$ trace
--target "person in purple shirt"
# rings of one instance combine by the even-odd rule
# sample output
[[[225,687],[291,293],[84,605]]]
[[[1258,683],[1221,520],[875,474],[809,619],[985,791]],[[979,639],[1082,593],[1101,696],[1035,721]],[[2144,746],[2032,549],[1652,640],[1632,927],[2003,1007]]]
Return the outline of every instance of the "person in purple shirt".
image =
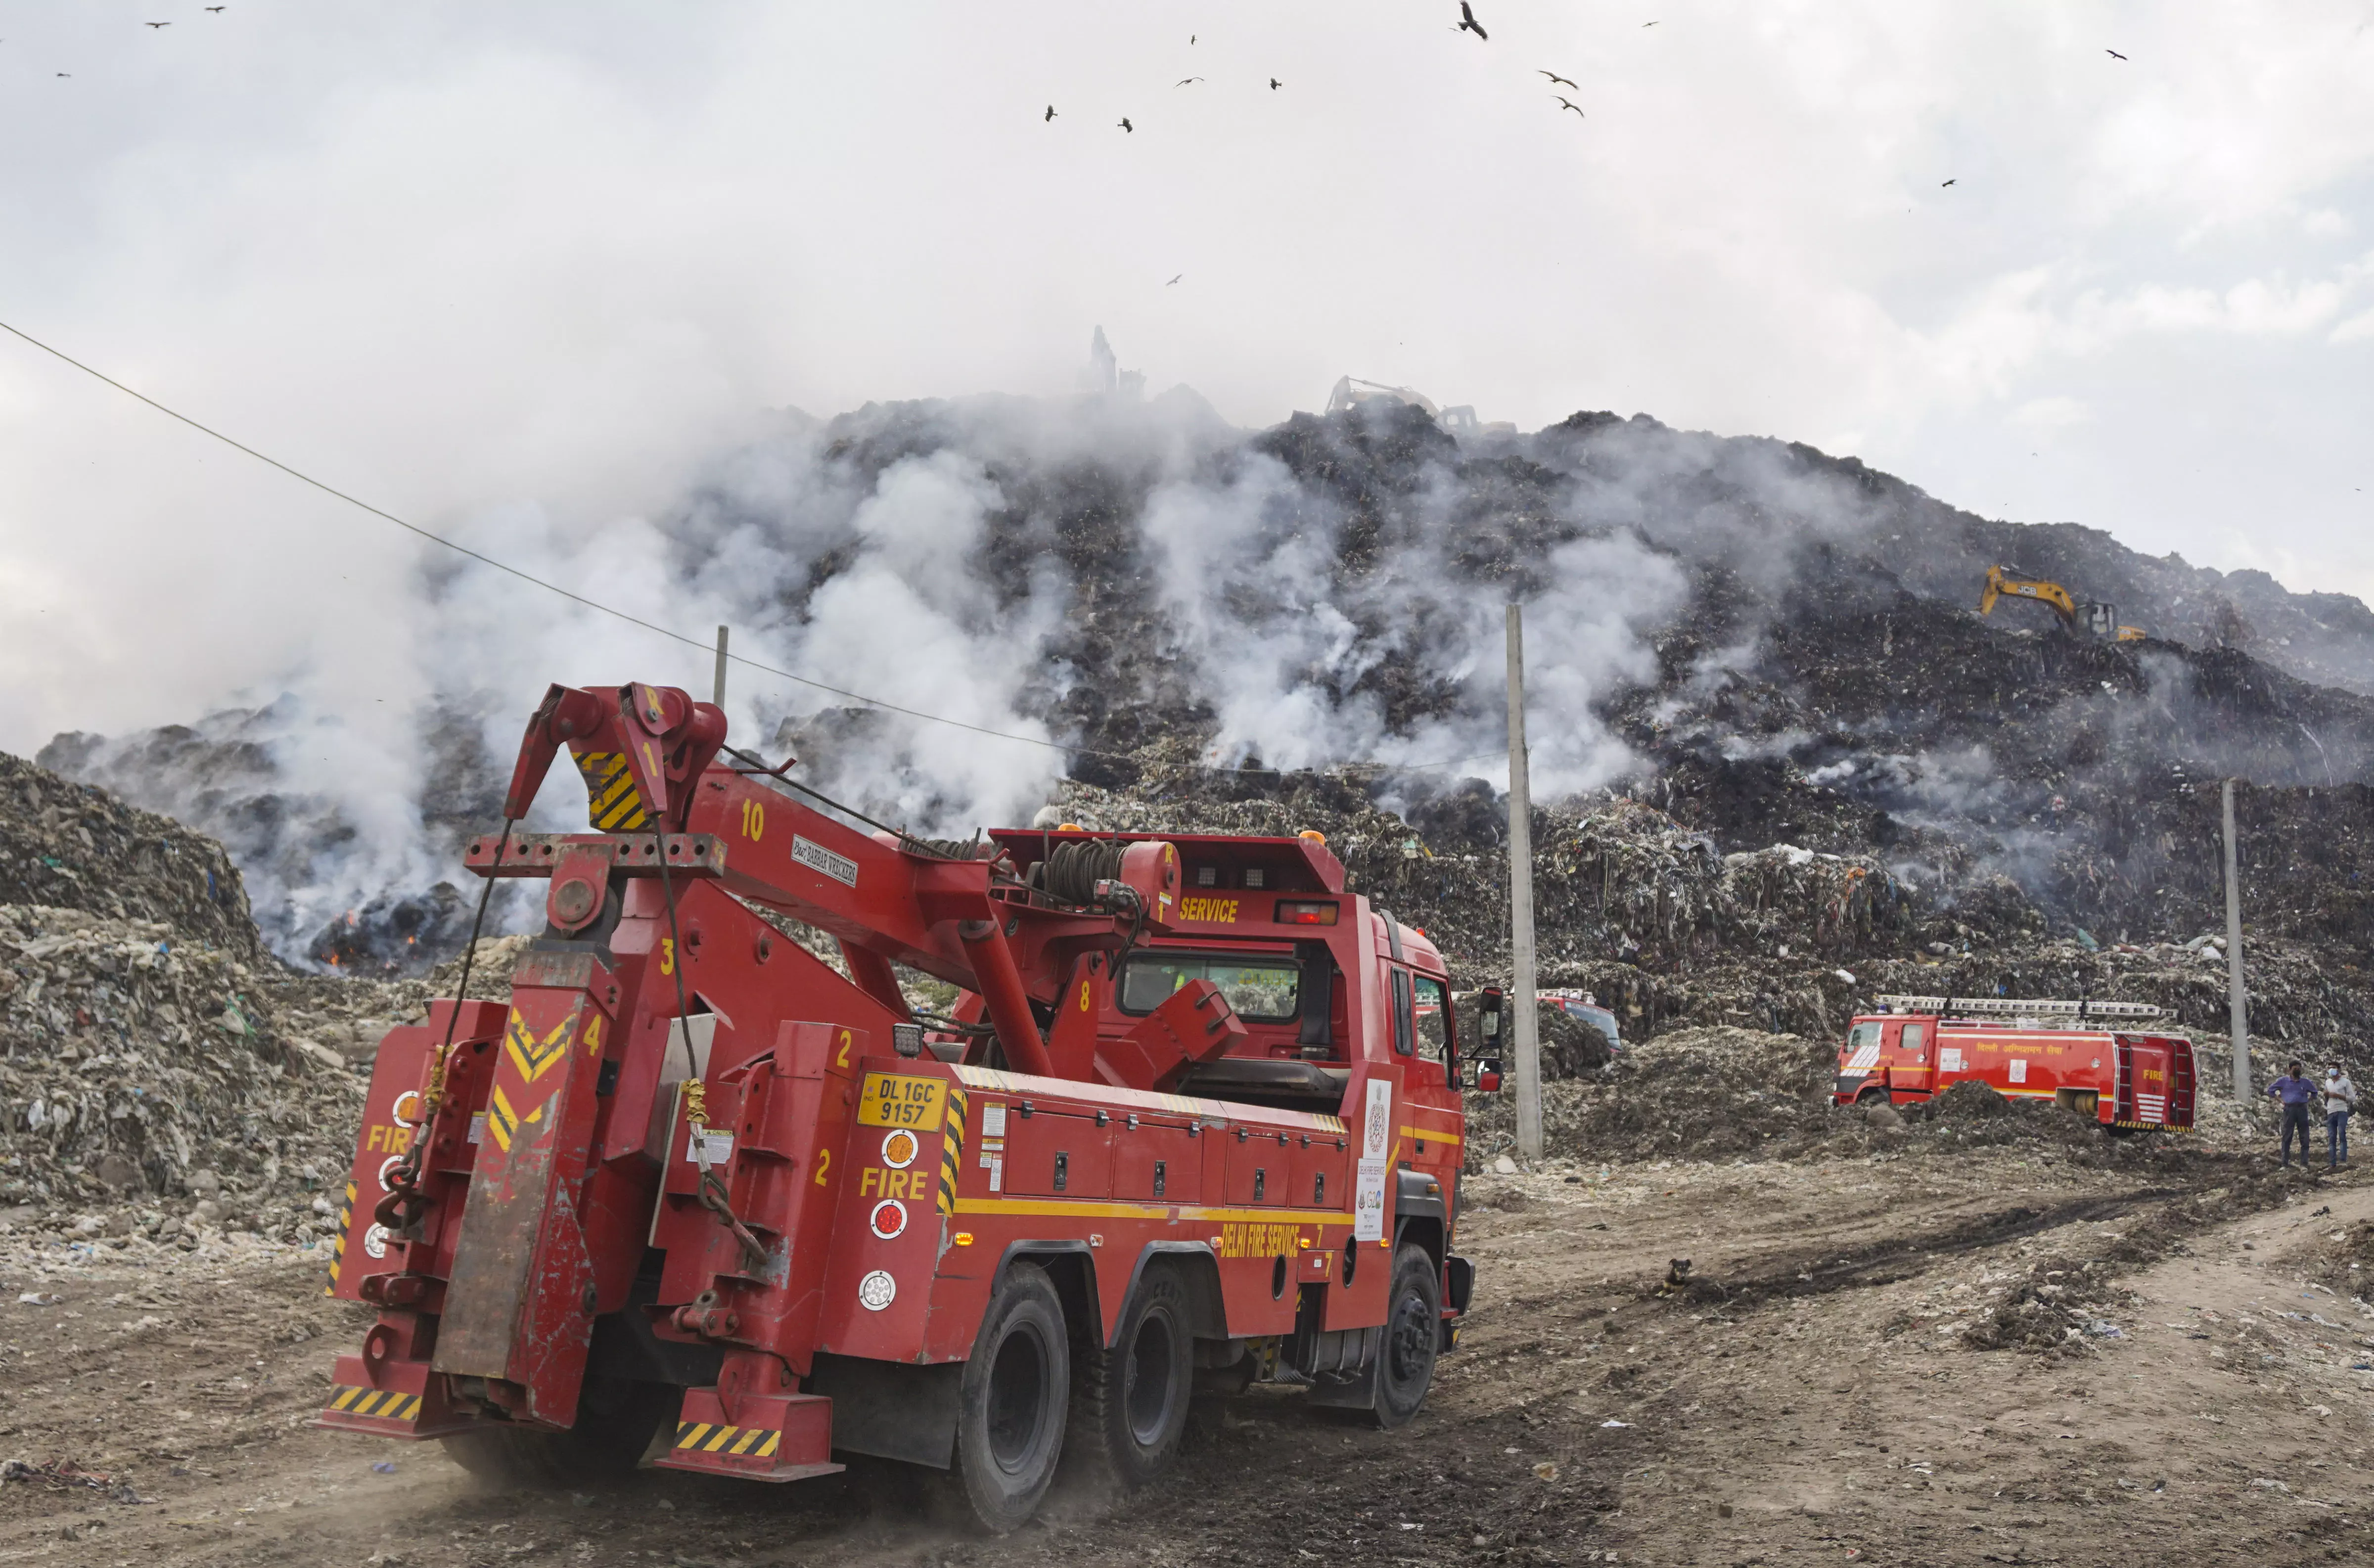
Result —
[[[2264,1093],[2279,1101],[2281,1107],[2282,1165],[2288,1167],[2291,1163],[2291,1144],[2296,1130],[2303,1166],[2308,1164],[2309,1141],[2309,1105],[2321,1094],[2317,1083],[2303,1075],[2303,1063],[2296,1060],[2289,1062],[2286,1075],[2274,1081]]]

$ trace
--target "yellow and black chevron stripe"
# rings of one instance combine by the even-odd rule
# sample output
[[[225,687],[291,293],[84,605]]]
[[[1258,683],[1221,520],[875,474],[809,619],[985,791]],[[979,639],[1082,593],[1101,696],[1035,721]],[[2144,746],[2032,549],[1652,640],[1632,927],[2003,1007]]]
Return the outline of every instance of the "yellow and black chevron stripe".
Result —
[[[325,1412],[409,1422],[417,1418],[421,1406],[421,1396],[392,1389],[377,1390],[360,1387],[337,1386]]]
[[[782,1431],[692,1422],[679,1422],[675,1447],[678,1454],[691,1452],[753,1457],[773,1457],[779,1450]]]
[[[502,1086],[499,1084],[489,1096],[486,1128],[499,1150],[507,1154],[522,1124],[533,1124],[540,1120],[546,1105],[540,1102],[523,1115],[514,1107]]]
[[[950,1084],[944,1127],[942,1160],[936,1206],[939,1215],[947,1216],[954,1212],[967,1120],[967,1096],[963,1088]]]
[[[650,821],[650,813],[636,787],[624,753],[585,753],[574,756],[589,791],[589,815],[592,827],[604,832],[630,832],[641,829]]]
[[[512,1011],[505,1036],[505,1052],[525,1083],[533,1083],[566,1056],[578,1014],[573,1011],[538,1041],[516,1010]]]
[[[350,1179],[346,1185],[342,1202],[337,1217],[337,1231],[327,1282],[323,1293],[326,1295],[334,1294],[339,1281],[344,1257],[348,1242],[348,1232],[358,1188]]]

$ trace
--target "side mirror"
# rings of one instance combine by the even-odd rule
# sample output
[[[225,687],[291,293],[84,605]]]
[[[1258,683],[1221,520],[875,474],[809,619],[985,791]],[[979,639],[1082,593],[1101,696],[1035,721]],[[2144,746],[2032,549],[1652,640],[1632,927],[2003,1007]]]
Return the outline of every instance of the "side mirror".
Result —
[[[1501,1036],[1501,1026],[1505,995],[1498,987],[1487,987],[1478,994],[1480,1042],[1487,1047],[1497,1046]]]
[[[1496,1093],[1501,1088],[1501,1063],[1496,1058],[1479,1060],[1476,1086],[1479,1091],[1486,1093]]]

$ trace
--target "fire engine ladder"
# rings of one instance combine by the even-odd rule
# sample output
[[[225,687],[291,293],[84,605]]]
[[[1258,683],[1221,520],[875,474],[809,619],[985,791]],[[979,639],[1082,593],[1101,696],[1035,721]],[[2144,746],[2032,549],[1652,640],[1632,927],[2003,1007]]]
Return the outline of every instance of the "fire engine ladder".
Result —
[[[2163,1016],[2163,1009],[2151,1004],[2092,1000],[2016,999],[1924,995],[1882,994],[1875,1000],[1891,1012],[1955,1015],[1958,1017],[2054,1020],[2133,1022],[2153,1020]]]
[[[2114,1123],[2121,1126],[2133,1126],[2138,1120],[2134,1094],[2134,1074],[2132,1047],[2124,1035],[2114,1038]]]
[[[2196,1111],[2194,1097],[2196,1090],[2194,1063],[2190,1048],[2180,1048],[2171,1052],[2170,1093],[2168,1107],[2168,1121],[2170,1126],[2192,1127],[2194,1122]]]

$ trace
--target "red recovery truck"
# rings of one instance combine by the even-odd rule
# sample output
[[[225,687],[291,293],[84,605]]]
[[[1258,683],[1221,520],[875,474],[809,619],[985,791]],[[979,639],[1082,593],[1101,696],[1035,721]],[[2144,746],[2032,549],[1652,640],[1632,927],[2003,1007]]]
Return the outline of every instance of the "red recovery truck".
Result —
[[[2143,1003],[1890,995],[1876,999],[1886,1012],[1855,1017],[1839,1053],[1833,1104],[1925,1102],[1964,1078],[1983,1081],[2008,1097],[2054,1100],[2117,1132],[2151,1129],[2188,1129],[2193,1124],[2196,1083],[2194,1057],[2189,1037],[2152,1028],[2162,1010]]]
[[[358,1352],[339,1357],[322,1425],[393,1438],[445,1440],[463,1463],[517,1478],[575,1478],[640,1463],[769,1481],[835,1471],[837,1452],[883,1456],[950,1472],[984,1524],[1004,1530],[1031,1516],[1064,1453],[1134,1485],[1169,1463],[1193,1394],[1279,1381],[1393,1427],[1415,1414],[1469,1299],[1473,1271],[1452,1250],[1463,1127],[1445,965],[1430,942],[1351,893],[1324,840],[1012,830],[958,844],[860,828],[802,802],[760,759],[725,749],[723,713],[671,687],[552,688],[526,731],[499,831],[466,847],[472,872],[547,880],[546,930],[516,965],[509,1001],[441,1001],[384,1039],[374,1070],[330,1293],[380,1309]],[[513,831],[563,747],[587,783],[593,832],[547,835]],[[948,1017],[912,1012],[894,964],[958,988]],[[792,920],[838,942],[838,965],[785,934]]]

